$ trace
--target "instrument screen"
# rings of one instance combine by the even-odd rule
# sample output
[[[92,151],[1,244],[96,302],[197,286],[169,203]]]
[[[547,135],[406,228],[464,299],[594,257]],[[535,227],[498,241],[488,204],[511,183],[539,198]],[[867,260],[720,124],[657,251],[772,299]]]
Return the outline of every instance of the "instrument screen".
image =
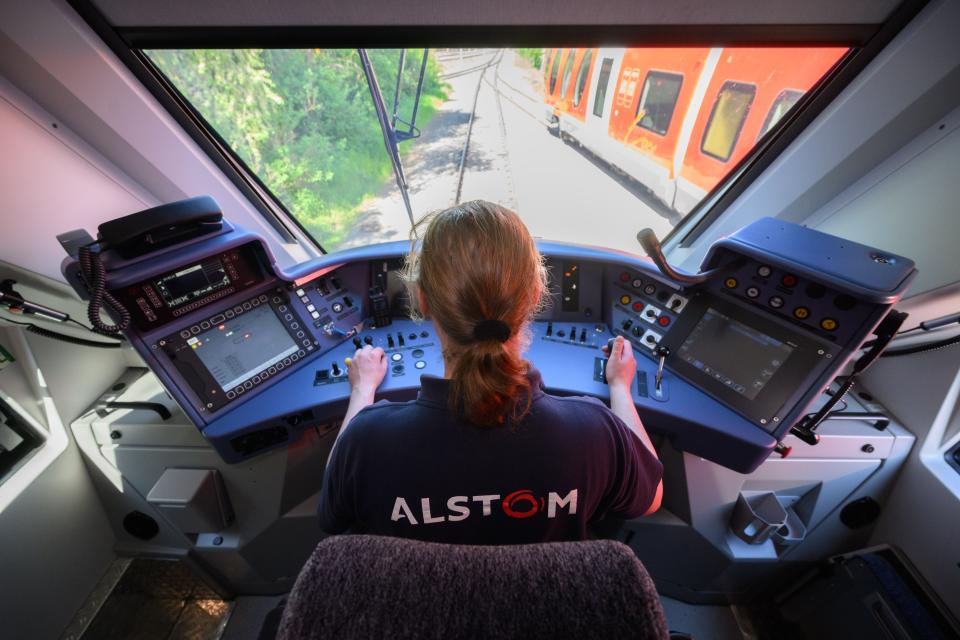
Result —
[[[201,298],[207,294],[232,284],[219,256],[155,280],[156,286],[167,306],[172,309]]]
[[[711,307],[704,314],[678,350],[679,357],[694,367],[750,400],[755,398],[792,354],[795,348],[786,343],[733,319]]]
[[[232,389],[258,372],[271,366],[298,351],[300,347],[296,344],[269,305],[261,305],[248,312],[223,322],[204,332],[186,341],[223,391]]]

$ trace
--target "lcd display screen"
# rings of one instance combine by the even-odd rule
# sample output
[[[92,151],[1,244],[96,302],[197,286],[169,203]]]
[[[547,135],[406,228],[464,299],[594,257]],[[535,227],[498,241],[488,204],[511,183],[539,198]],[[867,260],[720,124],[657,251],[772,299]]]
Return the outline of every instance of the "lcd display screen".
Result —
[[[298,347],[269,305],[262,305],[186,340],[188,345],[224,391],[231,389],[258,373],[297,351]]]
[[[219,259],[213,259],[202,263],[193,265],[175,273],[166,276],[156,281],[156,285],[168,307],[175,308],[202,297],[207,294],[230,284],[230,279]]]
[[[710,307],[705,313],[678,350],[678,356],[693,367],[739,394],[751,400],[755,399],[791,355],[794,347],[729,317]]]

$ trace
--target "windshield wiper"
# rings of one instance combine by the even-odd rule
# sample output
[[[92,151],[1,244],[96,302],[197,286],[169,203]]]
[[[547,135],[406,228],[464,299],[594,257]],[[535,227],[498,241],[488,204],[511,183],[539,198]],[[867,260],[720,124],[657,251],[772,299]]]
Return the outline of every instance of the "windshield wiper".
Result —
[[[387,112],[375,71],[366,50],[361,47],[358,51],[362,67],[368,86],[394,173],[397,186],[400,191],[412,228],[415,229],[415,222],[409,196],[408,185],[404,172],[398,146],[398,142],[418,137],[420,133],[415,124],[427,64],[428,50],[424,49],[416,92],[410,122],[405,121],[398,115],[402,77],[405,60],[405,50],[401,50],[397,74],[392,117]],[[406,126],[405,130],[397,131],[396,127],[397,121]]]

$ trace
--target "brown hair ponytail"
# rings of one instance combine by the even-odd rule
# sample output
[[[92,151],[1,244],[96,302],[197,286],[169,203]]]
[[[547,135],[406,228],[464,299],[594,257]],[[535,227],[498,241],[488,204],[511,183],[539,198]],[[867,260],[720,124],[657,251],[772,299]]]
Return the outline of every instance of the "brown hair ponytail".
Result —
[[[422,292],[430,317],[447,338],[445,358],[452,363],[451,409],[472,423],[483,426],[500,426],[508,417],[519,421],[530,409],[531,391],[527,373],[529,365],[520,355],[529,341],[527,327],[540,306],[546,287],[546,271],[534,241],[516,213],[495,204],[478,200],[428,215],[418,223],[416,230],[425,226],[420,243],[413,242],[406,269],[407,280],[413,290],[410,297],[416,309],[418,297],[415,290]]]

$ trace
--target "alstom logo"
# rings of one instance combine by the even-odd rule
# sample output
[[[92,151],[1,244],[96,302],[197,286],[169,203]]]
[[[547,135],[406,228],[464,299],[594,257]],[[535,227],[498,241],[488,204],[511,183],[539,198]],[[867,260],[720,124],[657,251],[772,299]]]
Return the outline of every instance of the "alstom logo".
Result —
[[[564,508],[569,516],[576,514],[578,492],[575,488],[563,496],[556,492],[548,492],[546,498],[536,496],[530,489],[521,489],[510,493],[503,497],[499,494],[494,494],[471,496],[452,496],[446,502],[446,512],[442,513],[432,505],[430,498],[420,498],[419,503],[419,514],[415,514],[407,500],[402,497],[397,497],[391,515],[391,521],[407,520],[411,525],[464,521],[479,511],[481,517],[490,517],[493,513],[495,504],[508,517],[519,519],[526,519],[545,512],[547,518],[555,518]],[[417,500],[412,500],[415,506]]]

